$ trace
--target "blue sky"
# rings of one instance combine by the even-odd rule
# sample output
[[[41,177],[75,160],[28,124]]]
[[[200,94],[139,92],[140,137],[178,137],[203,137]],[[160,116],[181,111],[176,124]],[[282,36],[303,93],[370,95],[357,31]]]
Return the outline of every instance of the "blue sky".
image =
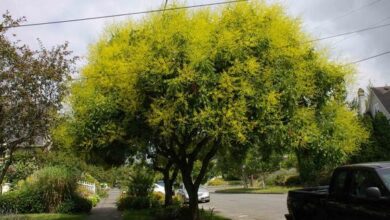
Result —
[[[304,30],[310,33],[316,38],[363,28],[374,25],[390,23],[390,1],[384,0],[266,0],[270,3],[277,2],[285,6],[287,12],[294,17],[299,17],[302,21]],[[15,17],[25,16],[28,23],[40,22],[87,17],[134,12],[156,9],[162,6],[165,0],[117,0],[113,1],[105,0],[63,0],[59,1],[47,0],[1,0],[0,13],[4,13],[7,9]],[[49,47],[68,41],[75,55],[85,57],[89,45],[96,41],[106,25],[126,19],[137,19],[143,15],[128,17],[69,23],[45,26],[26,27],[11,30],[10,33],[16,33],[18,39],[34,48],[38,47],[37,37],[43,42],[44,46]],[[358,60],[381,52],[390,50],[390,27],[320,42],[319,46],[329,48],[332,58],[348,61]],[[366,87],[370,81],[375,86],[390,85],[390,55],[386,55],[379,58],[360,63],[357,67],[357,74],[354,81],[350,86],[350,93],[354,94],[358,87]],[[224,0],[187,0],[184,4],[189,5],[218,2]]]

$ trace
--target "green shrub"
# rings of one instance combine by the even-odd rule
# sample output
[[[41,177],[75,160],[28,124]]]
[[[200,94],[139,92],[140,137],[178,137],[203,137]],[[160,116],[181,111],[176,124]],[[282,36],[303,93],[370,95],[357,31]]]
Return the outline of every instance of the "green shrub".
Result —
[[[108,195],[108,189],[102,189],[98,191],[97,194],[98,194],[100,198],[106,198]]]
[[[127,209],[131,209],[132,207],[132,197],[127,197],[129,196],[122,195],[117,202],[117,208],[119,211],[123,211]]]
[[[26,178],[30,175],[35,171],[39,169],[38,168],[37,162],[31,153],[29,153],[21,151],[17,151],[15,155],[14,156],[12,165],[9,168],[7,173],[6,174],[5,178],[7,182],[13,183],[17,183],[17,182]]]
[[[135,169],[134,173],[130,175],[130,181],[128,187],[128,192],[129,196],[140,197],[149,197],[153,191],[154,176],[150,171],[145,168],[139,168]]]
[[[125,196],[121,198],[120,199],[117,205],[119,210],[124,211],[122,210],[139,209],[147,209],[151,207],[151,199],[148,197],[139,197]]]
[[[62,202],[58,207],[56,211],[56,212],[61,213],[89,213],[92,208],[93,204],[93,203],[91,200],[81,197],[78,195],[73,195],[71,199],[68,199]]]
[[[156,203],[153,205],[152,206],[156,207],[161,205],[164,204],[165,200],[165,194],[160,192],[153,192],[151,196],[152,202]]]
[[[285,181],[284,185],[287,186],[296,186],[301,185],[300,176],[298,175],[290,175],[292,176],[288,176]]]
[[[72,199],[74,202],[75,206],[73,210],[71,211],[74,213],[89,213],[92,208],[92,202],[89,200],[78,195],[74,195],[73,194]]]
[[[94,207],[99,203],[100,199],[99,195],[95,194],[88,197],[88,198],[91,202],[93,207]]]
[[[136,210],[143,209],[156,208],[160,208],[162,203],[159,199],[153,196],[145,197],[140,197],[128,196],[127,195],[120,197],[120,198],[117,203],[117,207],[119,211],[135,209]]]
[[[36,191],[29,189],[25,188],[25,189],[17,191],[13,191],[0,196],[0,214],[26,213],[40,213],[45,212],[44,200],[41,193],[37,193]]]
[[[132,208],[135,209],[147,209],[151,207],[151,199],[148,197],[133,197],[132,202]]]
[[[209,181],[207,183],[208,186],[214,186],[227,185],[228,183],[221,178],[214,178]]]
[[[293,176],[298,176],[296,169],[290,169],[288,170],[282,169],[268,175],[265,181],[267,185],[274,185],[283,186],[287,185],[287,182],[289,178],[296,178]]]
[[[5,214],[18,213],[31,213],[54,212],[68,213],[75,212],[89,212],[92,207],[92,202],[85,198],[83,198],[75,192],[77,181],[77,177],[75,173],[66,168],[57,166],[55,167],[47,167],[37,171],[29,177],[25,181],[21,181],[18,185],[17,190],[0,196],[0,212]]]
[[[74,210],[76,206],[75,202],[72,199],[68,199],[68,200],[63,201],[58,207],[56,211],[58,213],[66,213],[64,214],[72,213]]]

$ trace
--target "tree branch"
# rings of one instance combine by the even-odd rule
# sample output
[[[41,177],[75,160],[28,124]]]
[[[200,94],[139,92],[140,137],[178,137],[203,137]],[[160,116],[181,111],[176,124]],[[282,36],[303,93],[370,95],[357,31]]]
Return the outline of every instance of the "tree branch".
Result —
[[[197,187],[199,187],[200,184],[204,177],[208,167],[210,160],[213,158],[217,151],[219,146],[219,142],[218,142],[214,144],[211,149],[206,155],[202,162],[202,166],[200,171],[195,181],[194,185]]]

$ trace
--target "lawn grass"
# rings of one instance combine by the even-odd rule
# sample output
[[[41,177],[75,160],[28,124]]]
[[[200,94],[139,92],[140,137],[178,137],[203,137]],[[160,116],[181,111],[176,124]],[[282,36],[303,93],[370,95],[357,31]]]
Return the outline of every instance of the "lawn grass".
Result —
[[[123,214],[123,220],[153,220],[153,216],[151,215],[150,210],[125,210]]]
[[[238,193],[259,194],[284,194],[291,190],[297,189],[301,187],[293,187],[273,186],[268,186],[270,187],[262,188],[231,188],[219,190],[216,190],[215,193]]]
[[[87,215],[83,214],[76,215],[64,214],[19,214],[17,215],[10,215],[0,216],[0,219],[3,220],[82,220],[86,219]]]
[[[154,216],[151,213],[153,212],[150,210],[126,210],[125,212],[124,210],[123,220],[154,220]],[[230,219],[223,217],[209,211],[204,211],[200,210],[201,219],[204,220],[230,220]]]

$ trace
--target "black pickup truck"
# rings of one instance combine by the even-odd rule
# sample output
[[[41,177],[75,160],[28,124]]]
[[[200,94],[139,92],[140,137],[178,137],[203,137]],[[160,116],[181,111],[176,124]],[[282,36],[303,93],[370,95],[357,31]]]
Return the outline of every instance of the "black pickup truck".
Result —
[[[287,202],[289,213],[285,215],[287,220],[390,220],[390,162],[380,162],[376,163],[357,164],[338,167],[333,173],[331,181],[329,186],[323,186],[289,191]]]

